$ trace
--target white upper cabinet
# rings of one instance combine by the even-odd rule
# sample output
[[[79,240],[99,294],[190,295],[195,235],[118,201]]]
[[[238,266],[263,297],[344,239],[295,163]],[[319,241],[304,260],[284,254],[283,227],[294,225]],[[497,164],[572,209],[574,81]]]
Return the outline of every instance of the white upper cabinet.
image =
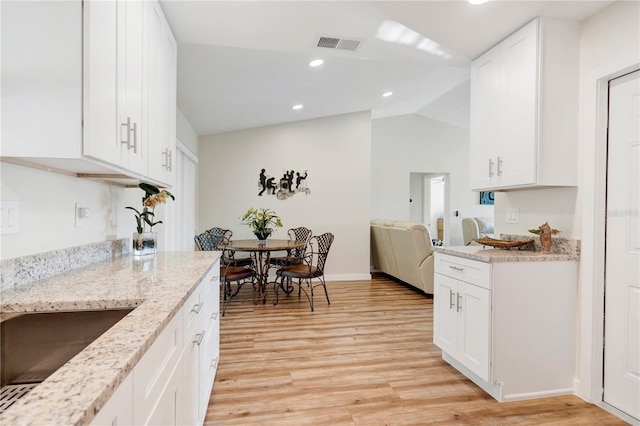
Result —
[[[577,168],[579,23],[538,17],[474,61],[471,67],[471,144],[470,154],[471,187],[476,190],[499,189],[512,189],[540,186],[577,186]]]
[[[3,100],[2,159],[96,177],[125,176],[162,185],[172,185],[172,173],[158,173],[151,163],[164,155],[172,161],[176,135],[176,42],[157,2],[135,0],[77,1],[62,2],[10,2],[2,4],[3,45],[2,80]]]

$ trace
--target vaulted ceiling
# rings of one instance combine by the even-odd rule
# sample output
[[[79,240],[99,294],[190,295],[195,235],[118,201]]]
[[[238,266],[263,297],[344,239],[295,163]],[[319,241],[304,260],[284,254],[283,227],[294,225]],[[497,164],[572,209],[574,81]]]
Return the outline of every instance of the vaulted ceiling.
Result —
[[[371,110],[374,118],[416,113],[462,127],[469,127],[469,64],[475,58],[536,16],[544,16],[581,21],[612,2],[604,1],[493,1],[480,5],[471,5],[465,0],[423,1],[210,1],[160,0],[178,42],[178,106],[198,134],[203,135],[359,111]],[[346,40],[337,48],[317,47],[319,37]],[[307,63],[319,57],[325,61],[320,67],[312,68]],[[304,106],[298,110],[291,110],[296,103]],[[384,92],[393,92],[392,96],[382,97]]]

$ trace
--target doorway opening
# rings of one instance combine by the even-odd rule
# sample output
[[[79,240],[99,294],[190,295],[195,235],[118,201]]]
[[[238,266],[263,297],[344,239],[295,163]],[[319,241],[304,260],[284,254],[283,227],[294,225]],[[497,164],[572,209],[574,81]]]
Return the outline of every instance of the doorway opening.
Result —
[[[448,222],[446,219],[449,215],[449,187],[448,183],[449,177],[449,173],[436,173],[412,172],[410,175],[410,221],[421,223],[429,230],[434,245],[446,245],[448,238]]]

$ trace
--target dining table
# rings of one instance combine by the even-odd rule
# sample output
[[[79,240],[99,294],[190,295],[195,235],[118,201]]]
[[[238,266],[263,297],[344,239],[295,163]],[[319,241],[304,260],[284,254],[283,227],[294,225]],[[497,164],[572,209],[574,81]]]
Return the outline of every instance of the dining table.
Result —
[[[241,239],[239,240],[230,240],[228,244],[224,248],[236,252],[249,252],[255,255],[255,265],[258,284],[255,289],[254,300],[261,299],[263,304],[266,303],[266,291],[267,287],[270,283],[268,278],[270,266],[271,252],[294,250],[305,246],[305,241],[299,241],[287,239],[269,239],[265,240],[249,239]],[[277,284],[274,279],[274,291]]]

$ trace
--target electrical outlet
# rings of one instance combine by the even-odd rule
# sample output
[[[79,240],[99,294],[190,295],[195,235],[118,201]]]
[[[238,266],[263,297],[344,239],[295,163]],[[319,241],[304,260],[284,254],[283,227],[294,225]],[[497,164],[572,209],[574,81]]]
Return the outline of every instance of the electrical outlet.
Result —
[[[90,216],[90,211],[89,207],[76,203],[75,206],[75,227],[83,227]]]
[[[519,224],[519,208],[507,208],[506,211],[506,223],[509,224]]]

